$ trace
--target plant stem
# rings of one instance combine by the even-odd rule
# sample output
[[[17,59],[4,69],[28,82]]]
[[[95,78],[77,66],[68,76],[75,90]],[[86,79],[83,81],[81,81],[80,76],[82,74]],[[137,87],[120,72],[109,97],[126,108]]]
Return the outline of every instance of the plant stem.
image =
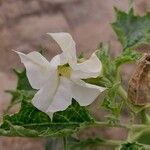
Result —
[[[104,127],[105,129],[105,127],[109,128],[107,127],[112,128],[123,128],[128,129],[131,127],[129,125],[125,124],[116,124],[112,125],[106,122],[100,122],[96,121],[94,124],[94,126],[100,127]]]
[[[124,141],[116,140],[106,140],[106,141],[101,143],[100,141],[100,143],[101,145],[111,147],[116,147],[122,144],[123,142]]]
[[[114,125],[116,124],[112,125],[106,122],[99,122],[97,121],[93,124],[90,125],[93,126],[106,128],[110,127],[108,128],[118,128],[133,129],[140,129],[147,128],[150,126],[146,124],[118,124]]]
[[[141,120],[143,124],[149,124],[150,123],[150,119],[147,113],[146,114],[146,109],[144,109],[140,112],[141,116]]]
[[[128,99],[127,93],[122,86],[120,86],[118,91],[119,93],[119,94],[125,102],[126,103],[127,103],[127,99]]]
[[[68,150],[68,146],[67,143],[68,145],[67,141],[67,137],[63,137],[64,146],[64,150]]]

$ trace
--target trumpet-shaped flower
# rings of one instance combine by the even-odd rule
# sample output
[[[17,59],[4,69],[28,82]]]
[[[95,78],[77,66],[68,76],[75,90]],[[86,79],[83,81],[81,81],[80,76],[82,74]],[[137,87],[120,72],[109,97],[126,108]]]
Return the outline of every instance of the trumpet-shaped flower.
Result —
[[[86,83],[81,79],[88,79],[86,78],[96,77],[100,75],[102,69],[102,65],[100,61],[94,52],[91,57],[87,60],[81,63],[77,62],[75,43],[70,34],[68,33],[48,33],[59,45],[63,53],[54,56],[50,62],[45,59],[40,53],[34,51],[26,55],[20,52],[17,52],[21,58],[21,62],[25,65],[26,70],[28,79],[30,83],[33,88],[38,90],[38,91],[33,98],[32,102],[35,107],[49,115],[52,118],[54,112],[61,111],[65,110],[71,103],[73,98],[82,106],[86,106],[92,103],[105,88]]]

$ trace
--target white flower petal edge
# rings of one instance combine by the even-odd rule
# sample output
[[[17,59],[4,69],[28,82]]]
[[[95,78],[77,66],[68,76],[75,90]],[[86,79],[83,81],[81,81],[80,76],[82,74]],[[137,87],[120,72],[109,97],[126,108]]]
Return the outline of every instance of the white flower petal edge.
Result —
[[[53,101],[53,97],[54,97],[58,87],[59,82],[58,77],[54,72],[53,77],[54,78],[52,78],[38,91],[35,95],[32,100],[32,104],[37,108],[43,112],[47,112],[48,107],[50,106]],[[52,116],[52,114],[48,114],[51,116]]]
[[[46,111],[46,113],[50,115],[51,117],[53,113],[58,111],[62,111],[66,109],[70,104],[71,106],[72,98],[72,93],[70,93],[70,90],[69,90],[71,86],[70,82],[68,82],[70,81],[66,79],[68,78],[60,77],[60,80],[59,85],[55,94],[53,98],[53,99],[52,103],[51,103]]]
[[[31,85],[34,89],[39,89],[43,87],[46,82],[47,82],[50,77],[53,77],[53,73],[52,75],[51,73],[53,69],[50,65],[48,61],[39,53],[34,51],[28,54],[27,55],[20,52],[15,51],[20,57],[21,61],[25,66],[27,72],[27,76]]]
[[[87,60],[82,63],[77,63],[76,51],[75,47],[75,43],[73,40],[71,35],[67,33],[49,33],[62,49],[62,53],[53,57],[49,63],[39,52],[32,52],[26,55],[20,52],[17,52],[21,59],[21,61],[25,66],[27,72],[27,76],[32,87],[39,90],[35,95],[32,101],[33,105],[40,110],[48,114],[52,119],[54,113],[58,111],[62,111],[66,109],[71,103],[73,98],[82,106],[86,106],[92,103],[105,88],[86,83],[81,79],[88,79],[86,78],[96,77],[100,74],[102,69],[102,65],[100,61],[94,52],[91,57]],[[69,65],[63,69],[63,65],[68,63]],[[61,70],[58,69],[61,65]],[[67,71],[64,73],[61,71]],[[65,70],[68,69],[68,71]]]
[[[96,55],[97,54],[93,53],[90,58],[82,63],[81,63],[74,65],[73,72],[72,70],[71,78],[76,78],[81,79],[92,78],[92,77],[94,78],[100,75],[102,69],[102,65],[100,61]]]
[[[71,85],[72,83],[71,93],[72,91],[72,97],[82,106],[87,106],[91,104],[99,95],[102,91],[103,92],[106,88],[90,84],[87,83],[81,80],[77,80],[70,83]]]
[[[46,111],[46,113],[52,115],[54,112],[61,111],[65,110],[71,103],[72,102],[72,98],[74,98],[81,106],[85,106],[89,105],[99,96],[100,92],[104,91],[105,89],[106,88],[99,87],[94,85],[88,84],[81,80],[75,82],[64,77],[60,77],[60,81],[59,86],[56,93],[55,94],[53,98],[53,100]]]
[[[96,77],[101,74],[100,73],[102,69],[102,65],[100,61],[94,52],[89,59],[82,63],[77,63],[76,51],[75,44],[75,43],[72,37],[69,33],[65,33],[63,32],[61,33],[46,33],[48,34],[57,42],[63,52],[61,54],[54,57],[51,62],[53,62],[59,59],[59,64],[63,65],[61,64],[69,63],[73,71],[72,73],[72,77],[75,78],[85,79],[91,77]]]
[[[76,54],[76,50],[75,43],[72,37],[69,33],[62,32],[60,33],[46,33],[49,35],[57,42],[60,47],[62,51],[63,52],[59,55],[60,59],[60,64],[70,63],[71,64],[75,64],[73,63],[77,62]]]

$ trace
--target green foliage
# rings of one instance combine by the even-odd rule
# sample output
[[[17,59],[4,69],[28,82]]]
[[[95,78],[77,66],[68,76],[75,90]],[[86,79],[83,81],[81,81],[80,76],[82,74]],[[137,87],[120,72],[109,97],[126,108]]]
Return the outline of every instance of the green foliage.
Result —
[[[137,139],[136,139],[139,143],[146,144],[150,145],[150,129],[147,129],[143,130],[141,133],[140,131],[140,135],[138,132],[139,135]]]
[[[44,113],[35,108],[31,103],[31,101],[33,97],[36,92],[37,91],[33,90],[29,83],[25,70],[21,71],[17,71],[15,70],[18,80],[16,90],[12,91],[7,91],[12,94],[12,98],[9,108],[8,106],[8,110],[14,105],[18,103],[21,103],[21,108],[19,112],[13,115],[8,115],[4,116],[3,120],[3,124],[0,127],[0,135],[3,136],[18,136],[37,137],[64,136],[70,134],[71,134],[76,131],[81,127],[85,125],[85,126],[94,122],[94,121],[89,114],[85,107],[80,107],[78,103],[74,100],[73,99],[72,105],[68,107],[68,109],[62,112],[58,112],[54,114],[53,121],[51,121],[49,117]]]
[[[115,9],[116,13],[116,20],[112,25],[112,26],[118,37],[118,38],[122,45],[124,50],[131,48],[135,48],[141,44],[148,44],[150,41],[150,13],[148,13],[144,16],[135,16],[132,8],[128,13],[127,13],[117,9]]]
[[[101,44],[97,52],[97,55],[100,60],[101,60],[103,68],[103,72],[101,76],[102,77],[97,78],[97,83],[101,83],[104,82],[103,86],[107,87],[107,93],[105,95],[102,105],[103,107],[111,112],[111,114],[107,116],[108,119],[111,124],[118,122],[118,118],[119,118],[122,107],[122,102],[117,100],[118,91],[121,83],[120,76],[118,76],[118,68],[120,64],[116,63],[116,61],[112,60],[109,54],[109,49],[108,45]],[[121,57],[120,55],[120,62],[122,62]]]
[[[119,101],[119,102],[116,100],[118,91],[120,84],[121,83],[117,83],[115,84],[110,88],[108,89],[107,93],[104,98],[102,105],[105,109],[109,110],[111,113],[110,115],[106,116],[110,124],[114,124],[118,123],[119,120],[118,119],[120,115],[122,109],[122,105],[123,103]]]
[[[12,98],[9,106],[7,111],[13,106],[18,103],[19,103],[23,100],[26,100],[31,101],[31,100],[33,97],[36,91],[32,89],[31,85],[30,84],[26,75],[26,71],[25,69],[21,71],[14,70],[15,73],[17,77],[17,86],[15,90],[5,91],[11,94],[12,96]]]
[[[129,142],[124,144],[123,144],[118,148],[115,150],[144,150],[143,146],[140,144],[135,142],[131,143]]]
[[[88,147],[93,148],[93,146],[107,145],[105,146],[119,147],[115,150],[150,150],[150,139],[149,141],[150,134],[149,123],[145,126],[146,123],[141,125],[124,124],[120,123],[120,118],[121,112],[124,106],[126,106],[134,112],[140,112],[144,107],[140,106],[136,106],[128,101],[127,93],[122,86],[122,79],[120,71],[120,67],[124,64],[133,62],[136,63],[138,62],[142,55],[142,54],[134,50],[141,44],[148,44],[150,41],[150,13],[148,13],[144,16],[135,16],[132,8],[128,13],[115,9],[116,13],[116,21],[112,25],[112,26],[118,37],[118,38],[122,45],[123,49],[122,53],[117,57],[113,59],[110,56],[109,51],[109,46],[105,44],[100,44],[96,53],[98,57],[102,63],[102,74],[96,78],[84,79],[85,82],[96,85],[106,87],[107,89],[102,102],[101,106],[109,112],[105,117],[107,117],[107,122],[98,122],[93,119],[85,107],[81,107],[73,98],[72,103],[65,111],[55,112],[52,120],[44,113],[40,111],[32,105],[31,101],[37,91],[32,88],[28,80],[25,70],[21,71],[15,71],[18,79],[16,90],[11,91],[7,91],[12,95],[12,99],[8,110],[14,105],[21,102],[21,108],[19,112],[15,114],[11,115],[5,115],[3,118],[3,122],[0,126],[0,136],[10,136],[33,137],[56,137],[55,139],[51,139],[47,145],[46,149],[56,149],[55,145],[60,142],[62,143],[62,138],[69,139],[64,143],[67,143],[67,150],[83,150]],[[90,125],[95,125],[101,127],[119,127],[127,129],[128,133],[127,141],[121,141],[105,140],[97,138],[94,139],[80,140],[77,138],[73,138],[74,133]],[[78,63],[84,62],[84,56],[82,52],[78,58]],[[46,50],[39,46],[39,52],[42,54]]]
[[[3,123],[0,128],[2,130],[0,133],[4,136],[20,136],[37,137],[41,137],[60,136],[64,136],[69,135],[76,131],[83,126],[85,126],[94,123],[94,121],[91,117],[88,112],[85,108],[80,106],[77,102],[73,100],[72,105],[68,107],[65,111],[55,113],[52,122],[51,120],[46,114],[40,111],[34,107],[31,103],[26,101],[22,101],[22,103],[21,110],[17,113],[13,115],[8,115],[4,116],[3,121]]]
[[[131,131],[130,132],[130,139],[138,142],[142,144],[145,144],[150,145],[150,129],[149,125],[146,127],[144,127],[139,129],[135,129]]]
[[[112,113],[107,116],[106,116],[108,120],[111,124],[117,123],[118,121],[119,116],[120,116],[123,104],[123,101],[118,101],[118,97],[120,94],[121,79],[120,70],[121,65],[126,64],[124,63],[139,62],[137,61],[141,58],[142,54],[133,50],[127,49],[119,56],[114,59],[111,58],[109,52],[109,46],[105,44],[100,44],[99,48],[98,46],[97,55],[100,60],[101,60],[103,68],[103,73],[98,78],[94,79],[88,79],[87,82],[98,85],[107,87],[107,92],[105,95],[102,105],[103,107],[111,112]],[[125,104],[129,105],[130,109],[132,109],[132,111],[135,111],[135,107],[131,104],[127,102]]]
[[[103,44],[99,44],[101,45],[98,47],[97,55],[100,60],[102,63],[103,68],[103,72],[102,76],[104,76],[106,78],[111,82],[115,82],[116,75],[117,73],[116,74],[116,69],[114,63],[112,63],[112,61],[110,57],[109,50],[109,49],[108,45]]]
[[[14,71],[16,75],[18,80],[17,84],[17,88],[15,89],[20,90],[24,90],[29,91],[33,90],[30,84],[26,75],[26,70],[25,69],[21,71],[15,70]]]
[[[141,58],[142,54],[137,52],[136,51],[127,49],[127,50],[122,53],[123,54],[115,58],[114,62],[116,67],[119,68],[122,64],[134,62],[139,62],[137,61]]]

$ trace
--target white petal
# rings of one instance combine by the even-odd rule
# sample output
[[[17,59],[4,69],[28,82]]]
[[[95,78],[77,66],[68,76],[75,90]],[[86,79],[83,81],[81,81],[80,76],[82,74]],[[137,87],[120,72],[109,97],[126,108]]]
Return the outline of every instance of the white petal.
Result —
[[[62,32],[60,33],[48,33],[58,44],[63,52],[61,56],[61,60],[62,58],[64,62],[65,59],[66,62],[75,63],[77,62],[76,54],[76,50],[75,43],[72,37],[69,33]]]
[[[65,110],[70,104],[71,106],[72,98],[73,98],[82,106],[86,106],[92,103],[98,96],[101,92],[105,90],[105,88],[96,86],[94,85],[88,84],[83,81],[79,80],[74,82],[66,78],[62,77],[61,77],[59,86],[51,104],[47,110],[47,114],[53,114],[54,112],[61,111]]]
[[[50,67],[50,63],[39,53],[34,51],[35,52],[32,52],[28,54],[27,55],[20,52],[17,52],[19,55],[21,59],[21,61],[25,66],[27,72],[27,76],[31,85],[34,89],[39,89],[46,83],[50,76],[52,76],[53,69]]]
[[[85,106],[89,105],[98,97],[100,93],[104,91],[106,88],[98,86],[97,86],[90,84],[83,82],[85,81],[79,80],[74,82],[77,82],[75,83],[72,82],[73,86],[72,85],[72,90],[73,98],[78,101],[81,106]]]
[[[63,53],[61,54],[57,54],[59,55],[54,56],[50,62],[50,65],[55,68],[57,68],[59,64],[60,65],[63,65],[69,62],[68,61],[64,56]]]
[[[72,96],[69,90],[67,89],[70,89],[71,85],[69,80],[66,78],[62,77],[60,78],[59,87],[57,88],[57,92],[56,92],[52,102],[49,106],[47,110],[47,114],[50,114],[58,111],[62,111],[66,109],[69,105],[71,105],[72,100]]]
[[[100,75],[102,69],[102,65],[100,60],[98,58],[94,52],[91,57],[87,60],[82,63],[79,63],[77,64],[72,67],[73,71],[72,70],[71,78],[84,79],[94,77],[96,77]]]
[[[58,73],[55,73],[53,78],[50,78],[45,85],[45,86],[40,89],[35,95],[32,101],[33,105],[37,108],[43,112],[47,113],[46,112],[46,111],[51,104],[53,100],[53,98],[56,92],[58,85],[59,81],[58,80],[58,76],[56,74]]]

